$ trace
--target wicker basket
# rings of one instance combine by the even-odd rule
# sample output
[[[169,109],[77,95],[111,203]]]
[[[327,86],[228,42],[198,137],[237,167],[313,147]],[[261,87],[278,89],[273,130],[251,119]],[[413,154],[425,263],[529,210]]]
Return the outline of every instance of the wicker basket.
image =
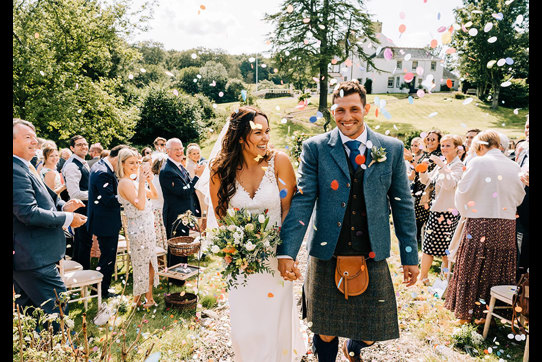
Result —
[[[195,242],[195,238],[191,236],[178,236],[167,240],[168,244],[171,254],[178,256],[188,256],[196,253],[199,251],[201,244],[199,241]]]
[[[165,302],[167,307],[175,308],[182,310],[190,308],[195,306],[197,301],[197,296],[192,293],[185,293],[182,297],[180,292],[173,293],[165,296]]]

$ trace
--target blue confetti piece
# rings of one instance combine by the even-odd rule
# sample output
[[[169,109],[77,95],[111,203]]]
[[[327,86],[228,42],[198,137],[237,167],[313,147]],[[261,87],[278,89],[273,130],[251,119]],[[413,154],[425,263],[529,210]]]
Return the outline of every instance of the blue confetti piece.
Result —
[[[351,44],[349,40],[348,38],[347,41],[347,42],[350,47]]]
[[[412,247],[411,246],[407,246],[405,249],[406,252],[411,252],[412,251]]]
[[[449,255],[450,253],[450,252],[447,248],[445,251],[446,255]]]
[[[241,93],[242,99],[243,97],[243,102],[245,102],[247,97],[247,92],[246,90],[242,90]]]
[[[285,149],[287,149],[288,151],[289,148],[286,144]]]
[[[387,119],[391,119],[392,118],[391,114],[386,110],[384,109],[383,108],[382,113]]]
[[[437,20],[440,20],[441,15],[440,12],[437,14]]]
[[[411,96],[409,96],[408,99],[409,104],[413,104],[413,97]]]
[[[514,63],[513,59],[509,57],[505,58],[505,60],[506,64],[511,65]]]
[[[288,193],[286,189],[282,189],[280,192],[280,196],[281,198],[285,198],[286,197]]]
[[[447,268],[442,268],[442,271],[446,273],[450,270]]]
[[[323,116],[322,112],[318,111],[317,110],[316,117],[318,118],[322,118]]]
[[[309,120],[310,120],[311,123],[315,123],[317,121],[317,117],[315,116],[311,116]]]
[[[472,237],[472,235],[468,234],[467,235],[467,239],[471,239]]]

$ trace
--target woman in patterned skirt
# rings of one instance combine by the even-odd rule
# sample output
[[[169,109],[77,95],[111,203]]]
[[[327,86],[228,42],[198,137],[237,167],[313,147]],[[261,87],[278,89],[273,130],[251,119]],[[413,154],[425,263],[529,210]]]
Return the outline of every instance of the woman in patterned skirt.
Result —
[[[516,281],[516,240],[515,236],[516,210],[523,200],[525,193],[519,174],[521,170],[518,164],[508,158],[499,150],[500,138],[497,132],[489,129],[477,135],[471,143],[477,156],[472,159],[457,186],[455,197],[455,206],[466,220],[455,259],[454,271],[450,281],[444,307],[454,312],[460,323],[469,323],[474,317],[476,325],[485,323],[484,315],[485,305],[490,298],[490,288],[496,285],[514,285]]]
[[[154,223],[156,238],[156,245],[165,250],[168,250],[167,245],[167,236],[163,220],[163,213],[162,213],[164,201],[159,180],[159,174],[162,167],[167,159],[167,154],[160,152],[154,152],[152,155],[151,166],[151,170],[153,174],[153,178],[152,182],[157,190],[157,198],[150,200],[153,208],[154,218]]]
[[[430,159],[435,163],[436,167],[430,172],[419,172],[420,181],[425,185],[433,183],[435,187],[435,197],[432,203],[428,220],[426,225],[423,239],[420,281],[425,285],[429,285],[428,273],[435,256],[442,257],[443,261],[441,270],[446,273],[448,266],[448,262],[447,253],[449,244],[459,220],[459,212],[455,208],[454,198],[457,185],[463,174],[463,163],[459,160],[458,153],[458,149],[462,144],[462,138],[456,135],[444,135],[440,142],[440,147],[444,160],[435,155],[431,155]]]
[[[417,240],[419,249],[421,249],[421,231],[429,216],[429,211],[430,205],[426,204],[421,204],[420,201],[426,185],[423,184],[419,179],[419,173],[416,172],[412,191],[414,198],[415,212],[417,228]],[[418,162],[414,164],[415,170],[417,165],[424,162],[428,162],[428,172],[432,171],[435,166],[434,162],[430,160],[431,155],[441,156],[440,145],[440,140],[443,136],[439,130],[430,130],[424,138],[424,151],[423,155]]]

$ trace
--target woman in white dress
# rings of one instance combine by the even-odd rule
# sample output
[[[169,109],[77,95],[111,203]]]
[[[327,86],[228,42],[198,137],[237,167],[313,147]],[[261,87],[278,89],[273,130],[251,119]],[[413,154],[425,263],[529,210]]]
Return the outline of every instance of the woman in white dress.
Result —
[[[151,203],[147,200],[157,198],[157,192],[152,182],[153,176],[149,165],[145,162],[140,168],[138,157],[138,152],[130,148],[124,148],[119,153],[118,158],[117,175],[119,179],[118,188],[118,201],[123,207],[126,218],[131,262],[133,269],[133,287],[134,303],[140,304],[142,295],[145,294],[146,303],[142,306],[146,308],[156,304],[153,298],[152,289],[158,285],[159,281],[157,271],[158,264],[156,253],[156,238],[154,226],[154,216]]]
[[[66,189],[66,186],[62,183],[61,176],[56,167],[59,161],[60,157],[59,153],[54,143],[49,143],[42,149],[44,160],[44,164],[40,171],[40,174],[46,185],[53,190],[56,194],[60,195],[60,193]]]
[[[267,209],[271,224],[281,225],[289,209],[296,184],[294,171],[287,155],[281,152],[271,151],[268,147],[270,132],[267,116],[253,107],[242,107],[232,114],[227,125],[223,141],[217,140],[222,148],[216,158],[210,160],[211,165],[209,186],[210,200],[209,215],[213,214],[219,222],[226,213],[228,208],[244,208],[253,213],[262,213]],[[275,274],[259,273],[248,276],[246,286],[239,285],[229,291],[232,346],[235,354],[235,361],[251,362],[255,361],[284,362],[299,361],[306,352],[306,345],[301,333],[299,317],[294,304],[292,281],[284,281],[277,269],[277,258],[270,258],[269,265]]]

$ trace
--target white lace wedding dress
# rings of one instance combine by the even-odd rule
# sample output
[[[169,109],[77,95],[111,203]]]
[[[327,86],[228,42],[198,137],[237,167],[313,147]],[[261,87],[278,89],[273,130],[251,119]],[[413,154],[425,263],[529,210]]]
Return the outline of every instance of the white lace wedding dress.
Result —
[[[272,258],[269,264],[275,274],[265,273],[259,273],[248,276],[246,285],[230,289],[229,294],[232,345],[235,355],[235,361],[250,362],[283,362],[299,361],[305,353],[307,348],[301,332],[299,316],[294,305],[293,290],[293,283],[282,278],[277,268],[277,258]],[[271,224],[281,225],[281,201],[274,169],[274,154],[266,170],[263,178],[253,198],[249,194],[236,180],[236,192],[230,201],[229,208],[244,208],[253,213],[260,213],[267,209]],[[242,277],[238,277],[238,281],[243,281]]]

